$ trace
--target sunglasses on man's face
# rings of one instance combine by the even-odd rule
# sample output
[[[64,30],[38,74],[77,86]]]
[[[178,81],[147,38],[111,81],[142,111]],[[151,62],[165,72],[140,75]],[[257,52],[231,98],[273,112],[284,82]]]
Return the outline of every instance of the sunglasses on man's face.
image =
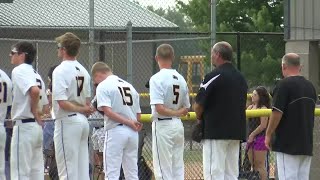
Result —
[[[29,54],[25,52],[11,51],[10,53],[12,56],[16,54],[18,54],[18,55],[22,53],[27,54]]]
[[[19,52],[15,51],[11,51],[10,53],[12,56],[16,54],[19,54]]]
[[[60,43],[58,43],[57,48],[57,49],[64,48]]]

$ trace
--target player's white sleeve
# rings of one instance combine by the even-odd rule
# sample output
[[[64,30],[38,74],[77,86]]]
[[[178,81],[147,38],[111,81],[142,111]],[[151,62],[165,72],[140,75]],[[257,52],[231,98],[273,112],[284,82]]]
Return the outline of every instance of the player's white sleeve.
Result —
[[[183,107],[188,108],[190,108],[191,104],[190,105],[189,94],[189,90],[187,86],[186,85],[186,90],[184,95],[185,99],[184,97]]]
[[[42,106],[47,105],[49,104],[47,96],[44,94],[44,96],[42,96],[41,100],[41,104]]]
[[[150,103],[151,105],[160,104],[164,104],[164,94],[163,87],[161,85],[159,79],[158,81],[153,77],[155,76],[151,77],[149,84],[150,92]]]
[[[141,113],[140,102],[140,97],[137,91],[134,89],[135,102],[134,103],[134,109],[136,113]]]
[[[40,92],[40,96],[42,97],[41,99],[41,103],[42,107],[44,105],[50,104],[49,103],[46,93],[46,88],[44,83],[41,79],[43,86],[42,84],[42,88]]]
[[[91,83],[91,78],[88,72],[87,74],[87,81],[84,82],[86,82],[85,86],[86,85],[85,93],[85,97],[87,98],[91,98],[91,85],[90,81]]]
[[[26,94],[32,86],[38,86],[38,85],[35,74],[33,71],[29,70],[25,70],[21,68],[17,71],[18,70],[13,71],[12,75],[13,79],[16,83],[19,89],[22,91],[25,96]]]
[[[107,89],[102,86],[104,85],[100,83],[97,88],[96,92],[97,100],[97,107],[99,111],[103,110],[100,108],[104,106],[111,107],[111,101],[110,94]]]
[[[68,100],[67,90],[68,86],[67,80],[64,77],[68,75],[64,74],[63,73],[58,67],[53,71],[52,82],[52,94],[53,100]]]

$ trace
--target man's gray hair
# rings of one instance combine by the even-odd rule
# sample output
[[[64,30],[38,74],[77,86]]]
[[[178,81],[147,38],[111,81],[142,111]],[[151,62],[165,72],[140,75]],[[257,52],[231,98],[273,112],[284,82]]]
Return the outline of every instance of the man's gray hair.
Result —
[[[213,50],[215,53],[219,53],[222,59],[226,61],[232,61],[233,54],[233,50],[231,45],[228,42],[222,41],[217,43],[213,46]]]
[[[288,53],[284,55],[282,59],[282,64],[284,64],[288,66],[292,66],[296,67],[301,65],[300,60],[300,58],[298,54],[292,53]]]

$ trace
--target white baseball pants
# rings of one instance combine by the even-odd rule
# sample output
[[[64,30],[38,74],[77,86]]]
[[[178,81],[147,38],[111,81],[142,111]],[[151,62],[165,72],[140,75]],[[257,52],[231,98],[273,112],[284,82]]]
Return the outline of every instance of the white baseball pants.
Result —
[[[138,165],[137,167],[138,159],[138,145],[139,137],[138,132],[133,131],[131,128],[124,125],[119,125],[106,131],[105,137],[104,150],[104,161],[103,159],[105,175],[105,180],[119,180],[121,164],[123,168],[125,179],[132,180],[138,180]]]
[[[216,140],[206,139],[202,141],[203,145],[203,166],[204,180],[238,180],[239,170],[238,166],[239,156],[240,140]]]
[[[183,159],[184,145],[184,129],[183,124],[180,119],[174,118],[171,120],[163,120],[159,121],[155,119],[152,124],[152,149],[153,159],[154,175],[156,180],[184,180],[184,163]]]
[[[44,180],[44,165],[42,144],[43,142],[42,128],[37,122],[33,122],[23,123],[19,120],[17,120],[15,125],[13,128],[13,132],[11,146],[11,157],[10,161],[11,165],[11,179],[16,180]]]
[[[277,163],[278,177],[279,180],[307,180],[309,179],[309,175],[311,163],[312,156],[300,155],[291,155],[279,152],[276,152]]]
[[[4,126],[4,124],[2,123],[0,123],[0,179],[6,180],[4,179],[6,179],[5,174],[5,152],[6,136],[6,132]]]
[[[60,180],[89,180],[89,161],[88,146],[89,124],[87,118],[83,115],[78,113],[69,117],[59,119],[55,121],[54,141],[55,145],[55,153],[58,171]]]

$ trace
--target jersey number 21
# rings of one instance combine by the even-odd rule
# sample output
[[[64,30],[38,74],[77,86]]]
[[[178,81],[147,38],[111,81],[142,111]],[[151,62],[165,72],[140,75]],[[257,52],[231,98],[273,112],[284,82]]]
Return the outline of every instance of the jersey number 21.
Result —
[[[0,105],[2,103],[6,103],[7,101],[7,83],[5,82],[0,82]]]

